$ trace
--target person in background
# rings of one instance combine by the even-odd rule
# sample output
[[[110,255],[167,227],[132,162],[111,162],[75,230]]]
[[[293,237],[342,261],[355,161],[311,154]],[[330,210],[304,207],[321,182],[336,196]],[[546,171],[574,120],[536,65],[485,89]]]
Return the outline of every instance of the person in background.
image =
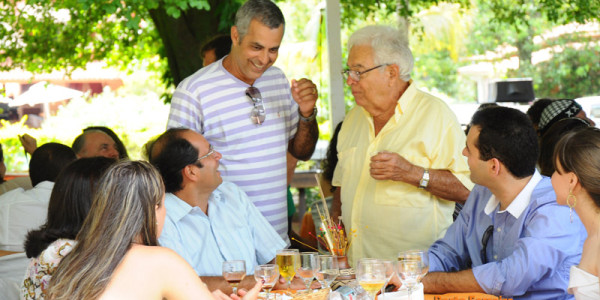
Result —
[[[292,80],[291,86],[283,71],[274,66],[284,33],[285,21],[281,10],[271,0],[249,0],[243,4],[237,12],[231,31],[231,52],[221,60],[199,70],[179,84],[173,95],[167,128],[185,127],[202,134],[210,144],[219,149],[223,158],[219,169],[224,179],[232,182],[241,188],[284,240],[289,243],[288,233],[287,174],[286,156],[288,152],[297,159],[308,160],[314,151],[319,133],[316,120],[318,91],[315,84],[308,79]]]
[[[354,266],[359,258],[371,257],[386,259],[396,258],[399,251],[427,248],[442,235],[451,223],[456,202],[465,202],[472,184],[468,179],[469,170],[465,160],[460,153],[464,144],[465,136],[456,117],[447,105],[440,99],[419,89],[409,77],[414,63],[411,51],[398,30],[387,26],[367,26],[353,33],[348,42],[348,68],[343,72],[357,105],[346,116],[339,134],[337,146],[339,160],[335,170],[332,183],[341,197],[334,197],[331,213],[334,218],[341,216],[347,232],[354,232],[348,256]]]
[[[90,131],[98,130],[103,132],[110,136],[113,141],[114,141],[119,155],[118,159],[127,159],[129,158],[127,150],[124,144],[121,140],[116,134],[113,130],[105,126],[90,126],[84,129],[83,128],[83,132]]]
[[[543,111],[548,105],[552,103],[553,99],[542,98],[534,101],[528,109],[526,113],[532,122],[532,124],[537,133],[538,130],[538,126]]]
[[[7,169],[4,159],[4,154],[2,144],[0,144],[0,195],[12,190],[19,188],[23,188],[24,190],[28,190],[32,188],[31,181],[29,176],[19,177],[9,180],[5,180],[6,173]]]
[[[201,299],[228,298],[219,290],[212,294],[190,266],[172,250],[162,247],[156,247],[165,221],[166,209],[164,204],[165,190],[159,173],[151,164],[141,161],[125,161],[113,165],[101,178],[89,212],[76,238],[78,242],[69,255],[63,258],[51,279],[47,298],[56,300],[69,299]],[[258,282],[243,299],[256,299],[262,285]]]
[[[554,163],[555,165],[554,155],[555,147],[558,142],[566,133],[583,128],[590,127],[589,123],[583,119],[573,117],[560,120],[553,124],[539,140],[540,146],[540,155],[538,161],[538,167],[539,171],[542,175],[550,177],[555,171]]]
[[[435,242],[429,249],[429,272],[423,279],[425,293],[442,294],[452,292],[480,292],[515,299],[573,299],[567,293],[569,268],[579,262],[586,230],[575,215],[572,224],[569,220],[569,210],[565,207],[558,205],[549,178],[539,174],[535,168],[539,150],[537,136],[529,118],[518,110],[506,107],[496,107],[477,111],[472,118],[471,127],[463,153],[467,157],[472,181],[476,184],[458,218],[448,229],[444,237]]]
[[[565,118],[574,117],[582,119],[588,122],[592,126],[596,125],[594,121],[588,118],[586,114],[583,110],[581,105],[575,101],[571,99],[561,99],[559,100],[554,100],[548,105],[543,109],[538,126],[538,135],[543,136],[548,129],[555,123],[560,120]]]
[[[201,47],[201,54],[203,62],[203,68],[221,59],[225,56],[228,55],[231,49],[231,37],[228,35],[217,35],[211,39],[205,44]]]
[[[119,159],[119,154],[116,142],[107,134],[103,131],[94,129],[95,130],[88,130],[77,136],[73,142],[72,147],[78,158],[87,157],[103,156],[110,158]]]
[[[29,230],[37,228],[44,223],[47,215],[49,201],[54,182],[61,170],[77,157],[70,147],[56,143],[47,143],[36,149],[33,154],[29,164],[29,174],[34,188],[27,190],[18,188],[8,192],[0,196],[0,250],[13,251],[23,251],[23,245],[26,235]]]
[[[117,162],[113,159],[101,157],[79,159],[72,162],[59,174],[51,193],[46,221],[40,228],[28,232],[25,244],[25,252],[31,260],[21,287],[21,299],[45,299],[49,281],[62,258],[68,254],[76,243],[75,239],[91,206],[93,195],[97,187],[97,183],[104,172],[112,164]]]
[[[560,140],[556,146],[553,158],[556,170],[552,176],[552,185],[556,194],[557,204],[569,206],[572,222],[576,214],[581,220],[587,231],[587,238],[584,243],[582,256],[578,264],[571,267],[568,291],[578,300],[585,300],[600,299],[600,287],[598,277],[600,274],[600,218],[600,130],[591,126],[566,133]],[[566,218],[566,215],[554,217]]]

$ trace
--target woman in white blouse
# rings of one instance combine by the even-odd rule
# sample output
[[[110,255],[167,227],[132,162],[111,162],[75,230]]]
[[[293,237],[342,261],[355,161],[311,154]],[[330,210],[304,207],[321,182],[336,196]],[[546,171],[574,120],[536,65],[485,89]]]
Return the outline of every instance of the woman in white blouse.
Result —
[[[592,127],[588,127],[566,134],[556,145],[554,155],[555,171],[552,177],[552,183],[559,204],[566,205],[570,207],[573,214],[577,214],[586,228],[588,236],[584,244],[582,257],[579,265],[571,268],[569,287],[569,292],[575,295],[576,300],[589,299],[600,299],[600,287],[598,277],[600,266],[600,210],[600,129]]]

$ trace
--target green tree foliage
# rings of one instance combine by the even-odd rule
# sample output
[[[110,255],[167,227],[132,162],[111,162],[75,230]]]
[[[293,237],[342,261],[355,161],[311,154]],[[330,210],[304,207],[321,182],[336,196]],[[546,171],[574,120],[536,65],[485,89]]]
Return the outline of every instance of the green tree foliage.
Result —
[[[32,0],[26,1],[0,0],[0,62],[0,70],[20,68],[33,72],[46,72],[58,69],[72,70],[84,67],[87,62],[94,60],[105,60],[113,65],[126,67],[134,62],[160,53],[166,59],[168,71],[165,80],[176,84],[201,67],[200,46],[206,39],[218,33],[228,33],[234,15],[242,0],[221,1],[217,0],[79,0]]]

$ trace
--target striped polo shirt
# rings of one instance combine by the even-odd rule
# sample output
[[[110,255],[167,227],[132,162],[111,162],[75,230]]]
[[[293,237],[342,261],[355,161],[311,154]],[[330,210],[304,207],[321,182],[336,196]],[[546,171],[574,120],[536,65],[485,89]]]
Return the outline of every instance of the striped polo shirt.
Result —
[[[201,69],[180,83],[173,95],[167,128],[186,127],[201,133],[215,149],[223,155],[219,169],[224,180],[234,182],[246,193],[257,208],[286,242],[290,242],[287,236],[287,197],[286,156],[288,141],[296,134],[298,119],[298,106],[291,96],[290,85],[285,75],[279,68],[272,66],[252,85],[260,90],[266,113],[265,121],[260,125],[254,124],[249,116],[254,106],[251,99],[244,94],[249,85],[235,77],[224,68],[221,60]]]

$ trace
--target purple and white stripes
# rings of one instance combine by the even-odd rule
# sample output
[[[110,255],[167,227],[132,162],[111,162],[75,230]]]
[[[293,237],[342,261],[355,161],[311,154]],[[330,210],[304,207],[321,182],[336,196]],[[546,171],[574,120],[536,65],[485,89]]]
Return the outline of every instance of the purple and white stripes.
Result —
[[[259,210],[285,241],[287,241],[287,201],[286,156],[288,141],[295,135],[298,120],[297,105],[291,95],[289,83],[282,71],[276,67],[270,68],[252,85],[260,90],[266,111],[265,122],[261,125],[254,124],[250,118],[250,113],[253,107],[251,100],[245,95],[245,91],[249,86],[232,75],[224,69],[221,61],[200,70],[180,83],[173,96],[167,128],[186,127],[201,133],[222,156],[220,170],[224,180],[236,183],[249,197]]]

